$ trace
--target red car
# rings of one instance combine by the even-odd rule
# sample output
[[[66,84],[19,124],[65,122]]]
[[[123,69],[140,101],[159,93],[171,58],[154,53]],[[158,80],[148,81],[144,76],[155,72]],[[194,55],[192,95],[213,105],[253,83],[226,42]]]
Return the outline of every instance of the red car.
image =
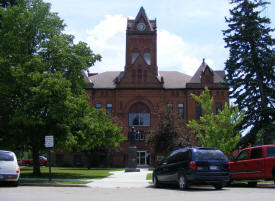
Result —
[[[39,156],[39,162],[41,166],[43,166],[47,165],[47,158],[43,156]],[[22,165],[33,165],[33,159],[22,159]]]
[[[274,180],[275,184],[275,145],[262,145],[260,146],[252,147],[241,150],[237,157],[231,161],[229,163],[230,179],[232,180],[243,181],[247,182],[251,186],[256,186],[258,181],[269,180]]]

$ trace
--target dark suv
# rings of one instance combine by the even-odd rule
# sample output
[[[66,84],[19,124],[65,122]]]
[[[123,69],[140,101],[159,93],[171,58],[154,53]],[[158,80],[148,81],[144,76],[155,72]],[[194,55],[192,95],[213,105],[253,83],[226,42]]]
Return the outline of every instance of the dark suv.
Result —
[[[213,148],[188,147],[173,151],[155,168],[152,179],[155,187],[159,187],[161,184],[168,183],[177,183],[180,189],[183,190],[192,184],[209,184],[213,185],[217,189],[222,189],[225,183],[229,182],[229,177],[228,162],[227,158],[221,150]]]

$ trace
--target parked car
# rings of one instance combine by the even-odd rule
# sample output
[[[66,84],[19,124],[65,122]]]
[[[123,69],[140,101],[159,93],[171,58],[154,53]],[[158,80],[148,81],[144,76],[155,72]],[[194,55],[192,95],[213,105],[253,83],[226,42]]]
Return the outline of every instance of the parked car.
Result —
[[[17,186],[19,182],[20,173],[20,169],[17,163],[17,160],[16,156],[13,152],[9,151],[0,150],[0,181],[3,182],[12,182],[14,186]]]
[[[247,183],[251,186],[256,186],[258,181],[267,180],[274,180],[275,184],[275,145],[264,145],[260,146],[246,148],[241,150],[236,158],[229,162],[230,177],[231,181],[233,180],[249,182]]]
[[[47,165],[47,158],[43,156],[39,156],[39,162],[41,166],[43,166]],[[33,159],[22,159],[22,165],[33,165]]]
[[[18,165],[20,166],[24,165],[22,163],[22,160],[17,160]]]
[[[183,190],[193,184],[201,184],[199,185],[208,184],[213,185],[217,189],[222,189],[223,187],[229,180],[228,160],[224,153],[218,149],[214,148],[188,147],[179,149],[172,152],[157,166],[153,172],[152,180],[155,187],[161,186],[161,184],[169,183],[176,183],[181,190]]]

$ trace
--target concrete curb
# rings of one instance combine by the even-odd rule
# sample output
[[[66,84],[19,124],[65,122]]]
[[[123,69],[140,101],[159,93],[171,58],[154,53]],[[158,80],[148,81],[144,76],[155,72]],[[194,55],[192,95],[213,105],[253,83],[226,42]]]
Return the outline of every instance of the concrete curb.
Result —
[[[31,186],[46,187],[89,187],[85,184],[60,184],[44,183],[19,183],[19,186]]]

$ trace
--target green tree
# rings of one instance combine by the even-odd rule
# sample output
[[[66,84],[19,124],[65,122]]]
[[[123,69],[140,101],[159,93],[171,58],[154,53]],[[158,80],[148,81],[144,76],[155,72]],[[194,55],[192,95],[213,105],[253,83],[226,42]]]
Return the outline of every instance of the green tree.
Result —
[[[275,43],[270,34],[274,30],[269,27],[270,23],[270,19],[264,16],[263,12],[266,8],[268,2],[261,0],[232,0],[231,4],[235,6],[230,10],[231,17],[225,19],[229,28],[223,31],[226,48],[229,48],[230,54],[225,66],[227,83],[230,88],[230,96],[240,110],[245,111],[244,119],[241,125],[241,129],[251,128],[249,133],[244,139],[251,144],[254,144],[256,135],[259,131],[268,132],[271,122],[274,121],[275,113],[274,104],[275,106],[275,74],[274,67],[275,63],[274,52],[274,47]],[[268,142],[264,140],[266,144]]]
[[[84,90],[85,83],[83,78],[82,71],[87,69],[100,59],[100,56],[93,53],[85,43],[81,42],[74,44],[73,40],[73,36],[64,34],[62,32],[65,26],[62,20],[54,13],[50,12],[50,3],[45,3],[41,0],[17,0],[14,6],[0,7],[1,24],[0,33],[0,107],[0,121],[1,147],[5,147],[31,149],[33,153],[34,165],[34,174],[40,174],[39,159],[39,151],[44,148],[44,135],[54,135],[56,145],[63,144],[65,140],[72,140],[68,136],[72,135],[75,119],[84,118],[81,108],[88,108],[87,95]]]
[[[193,134],[189,133],[184,120],[178,115],[175,111],[173,112],[172,108],[167,107],[167,104],[160,104],[159,108],[156,114],[158,119],[158,123],[155,128],[150,134],[147,140],[148,144],[153,147],[155,152],[158,153],[166,154],[180,147],[185,146],[193,146],[198,145],[198,142]]]
[[[218,148],[224,152],[228,157],[231,152],[236,146],[240,139],[240,134],[235,131],[236,126],[242,121],[243,115],[239,113],[238,108],[229,107],[226,102],[224,106],[224,110],[218,112],[215,116],[212,111],[213,105],[213,97],[211,97],[210,93],[207,87],[206,87],[204,92],[199,96],[192,94],[192,98],[201,105],[204,112],[203,116],[201,116],[199,122],[195,120],[190,121],[187,125],[196,135],[200,141],[203,147],[214,147]]]
[[[74,124],[72,135],[70,136],[72,140],[66,141],[66,145],[69,149],[78,151],[84,153],[89,160],[88,167],[89,169],[92,162],[95,159],[94,155],[99,148],[101,150],[106,148],[111,149],[119,145],[119,141],[120,142],[126,138],[121,134],[121,128],[113,123],[112,119],[106,113],[105,109],[98,109],[87,107],[85,108],[85,104],[81,111],[87,114],[80,116]]]

